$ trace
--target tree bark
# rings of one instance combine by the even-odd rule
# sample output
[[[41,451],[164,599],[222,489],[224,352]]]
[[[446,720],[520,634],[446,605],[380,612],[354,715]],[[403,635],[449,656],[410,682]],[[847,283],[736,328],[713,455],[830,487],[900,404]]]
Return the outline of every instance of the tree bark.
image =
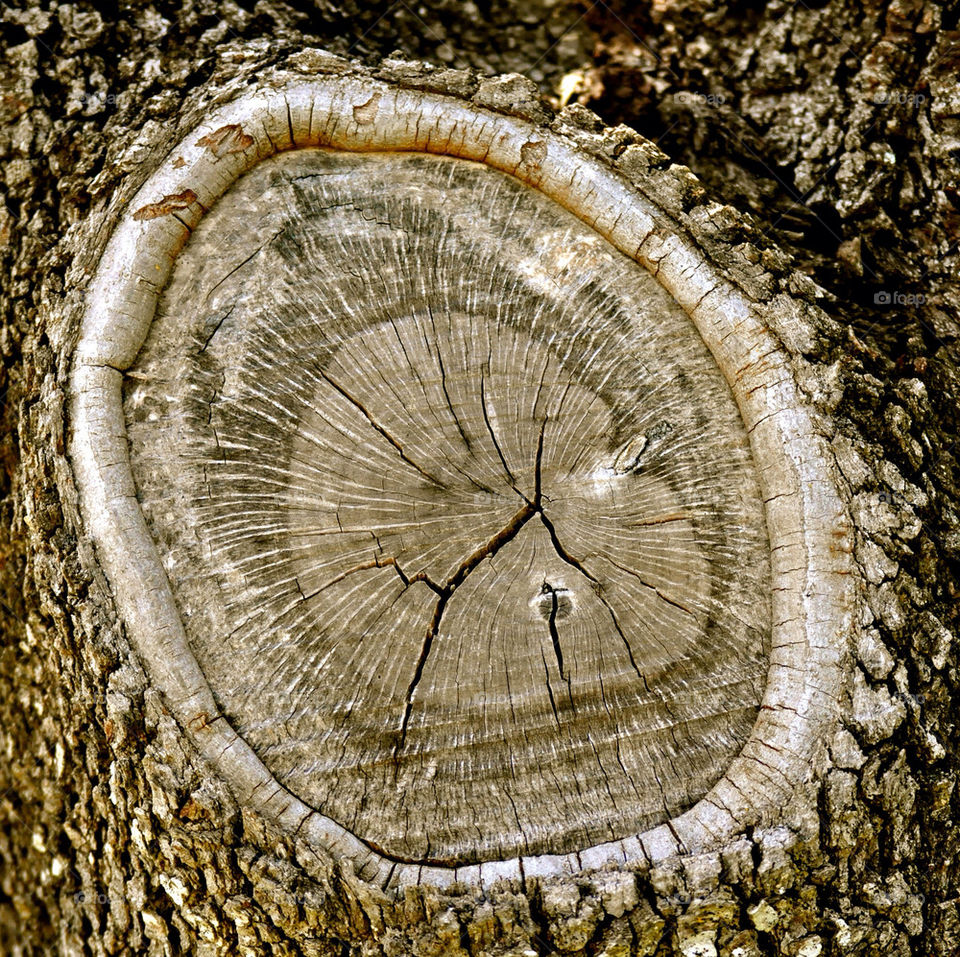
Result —
[[[116,12],[75,5],[12,11],[5,21],[3,238],[4,516],[2,527],[2,768],[0,772],[0,948],[11,954],[590,954],[702,955],[955,954],[960,950],[956,852],[956,562],[960,550],[954,460],[957,430],[956,139],[955,13],[933,4],[868,8],[861,17],[839,3],[707,15],[684,3],[634,12],[619,7],[516,4],[398,6],[377,12],[352,4],[222,4]],[[782,324],[774,330],[829,451],[853,527],[852,554],[860,598],[834,727],[811,779],[794,787],[779,816],[751,824],[717,848],[557,876],[379,889],[345,862],[329,862],[225,784],[138,656],[83,519],[71,457],[70,374],[83,309],[101,254],[137,191],[179,140],[219,105],[308,44],[376,60],[395,49],[440,64],[439,70],[387,61],[378,76],[446,96],[470,98],[479,85],[471,70],[527,73],[562,112],[558,117],[521,82],[509,81],[497,108],[568,137],[582,154],[641,188],[676,229],[692,237],[714,267]],[[656,139],[704,182],[627,128],[604,125],[578,99]]]

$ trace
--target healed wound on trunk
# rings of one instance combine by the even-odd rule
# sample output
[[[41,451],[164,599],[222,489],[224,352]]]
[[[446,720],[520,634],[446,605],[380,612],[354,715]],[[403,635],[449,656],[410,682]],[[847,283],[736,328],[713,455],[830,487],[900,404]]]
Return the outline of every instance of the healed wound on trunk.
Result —
[[[744,429],[721,376],[687,317],[644,271],[544,197],[498,172],[459,160],[386,154],[363,156],[308,150],[266,161],[228,192],[191,238],[178,264],[128,388],[126,407],[138,490],[156,539],[163,542],[192,646],[226,715],[285,786],[380,848],[409,860],[468,861],[493,856],[574,850],[667,820],[701,798],[742,746],[755,720],[766,662],[769,574],[762,506]]]
[[[134,646],[179,721],[242,802],[385,886],[413,882],[488,881],[633,859],[658,860],[724,839],[773,812],[808,774],[837,699],[842,648],[853,617],[847,522],[824,449],[763,308],[745,297],[641,191],[558,132],[451,97],[403,90],[364,76],[287,77],[240,95],[187,137],[137,194],[109,243],[91,286],[72,372],[72,457],[86,520]]]

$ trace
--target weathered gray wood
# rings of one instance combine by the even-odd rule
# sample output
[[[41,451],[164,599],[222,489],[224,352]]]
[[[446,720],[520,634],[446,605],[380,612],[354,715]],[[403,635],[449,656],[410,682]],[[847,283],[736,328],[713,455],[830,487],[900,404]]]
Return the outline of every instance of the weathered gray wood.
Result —
[[[762,695],[769,627],[769,560],[762,506],[745,431],[723,378],[688,318],[647,273],[542,195],[490,168],[456,159],[304,150],[261,163],[217,203],[181,253],[144,349],[130,370],[126,403],[137,487],[198,661],[229,721],[288,789],[384,852],[401,859],[454,863],[573,851],[640,832],[697,803],[746,742]]]
[[[305,71],[295,61],[261,80],[188,134],[132,200],[130,211],[109,242],[92,282],[74,359],[71,455],[78,478],[83,510],[127,626],[169,706],[245,805],[260,810],[335,859],[353,858],[360,874],[385,886],[457,879],[488,884],[507,875],[579,871],[583,867],[630,859],[657,860],[711,847],[777,812],[792,790],[823,762],[822,732],[833,725],[840,690],[840,666],[855,608],[846,519],[837,473],[788,366],[788,355],[769,331],[795,314],[787,298],[767,306],[751,301],[635,186],[601,160],[578,153],[571,138],[457,97],[416,93],[350,72],[343,62],[320,55]],[[215,578],[203,587],[224,593],[224,606],[189,637],[151,530],[145,525],[129,464],[120,406],[120,374],[132,364],[152,324],[174,260],[203,215],[240,174],[281,151],[314,146],[369,151],[395,149],[481,160],[487,167],[508,171],[520,181],[502,204],[493,188],[491,223],[475,235],[458,236],[458,278],[443,276],[443,250],[425,253],[436,271],[433,281],[415,257],[408,261],[366,225],[361,205],[361,251],[350,248],[351,227],[329,229],[339,260],[361,262],[372,256],[388,270],[382,300],[374,302],[401,348],[388,351],[389,331],[380,329],[383,346],[365,335],[375,366],[403,355],[403,365],[380,370],[385,384],[422,373],[405,343],[421,339],[431,355],[448,339],[455,394],[466,388],[471,405],[479,398],[484,433],[474,413],[456,429],[466,448],[472,436],[489,442],[485,458],[501,461],[492,473],[479,475],[481,489],[499,472],[517,497],[510,512],[492,515],[492,529],[444,553],[428,526],[369,556],[366,534],[390,533],[389,511],[422,501],[425,487],[446,494],[445,466],[405,412],[407,402],[368,399],[356,350],[368,319],[365,298],[356,288],[346,296],[338,272],[328,290],[324,262],[314,276],[287,278],[299,290],[298,326],[288,332],[285,308],[246,336],[267,345],[229,351],[214,388],[243,405],[243,392],[233,383],[249,355],[267,415],[246,426],[246,439],[224,423],[226,448],[250,448],[250,436],[297,435],[293,446],[269,454],[275,467],[304,459],[304,443],[339,458],[325,475],[333,509],[361,508],[360,520],[337,521],[337,561],[312,581],[302,563],[284,562],[285,540],[246,525],[257,547],[241,553],[219,552],[215,533],[207,544]],[[747,698],[703,699],[702,686],[715,688],[756,679],[745,650],[729,671],[727,654],[714,649],[744,645],[741,609],[757,605],[757,593],[736,594],[731,601],[722,570],[705,570],[697,549],[675,564],[674,577],[631,555],[640,540],[620,544],[609,531],[594,541],[580,530],[593,573],[568,550],[562,493],[554,479],[570,474],[587,495],[598,473],[616,489],[631,474],[629,446],[647,438],[638,399],[650,388],[658,394],[673,374],[697,379],[687,397],[717,407],[716,388],[701,386],[704,343],[737,404],[754,461],[758,493],[752,512],[733,511],[715,526],[732,519],[761,533],[757,499],[762,499],[770,539],[772,617],[763,705],[748,739],[729,761],[746,728],[720,740],[728,763],[722,770],[704,759],[699,745],[683,747],[694,722],[705,715],[754,706],[759,695],[755,686]],[[488,770],[516,750],[516,742],[550,722],[564,733],[544,656],[550,709],[533,703],[534,718],[525,715],[534,683],[530,656],[520,658],[521,717],[509,732],[485,738],[492,721],[483,709],[464,726],[459,708],[452,717],[455,728],[440,736],[431,726],[447,720],[453,658],[421,686],[434,641],[443,642],[444,611],[457,614],[464,600],[452,592],[487,555],[495,559],[529,522],[544,529],[558,559],[581,574],[576,604],[587,607],[587,597],[596,601],[591,618],[605,623],[594,663],[584,670],[597,674],[585,697],[600,712],[602,680],[626,673],[641,711],[659,699],[661,714],[638,724],[651,738],[621,771],[622,756],[616,762],[620,780],[611,785],[608,766],[623,737],[615,718],[608,726],[602,752],[586,730],[569,720],[570,745],[533,741],[510,772],[521,788],[511,805],[517,828],[502,835],[488,829],[506,805]],[[543,314],[537,295],[529,306],[521,295],[515,317],[505,317],[509,304],[527,281],[536,290],[557,268],[511,246],[513,216],[524,218],[523,197],[535,190],[594,230],[586,236],[612,244],[594,271],[611,284],[631,284],[617,274],[623,252],[647,269],[663,291],[651,294],[650,276],[618,309],[641,317],[673,316],[660,331],[661,340],[632,336],[622,319],[607,330],[586,288],[580,289],[585,315]],[[224,456],[211,399],[204,400],[211,443],[191,456],[202,465],[193,485],[216,502],[222,484],[230,507],[240,516],[263,503],[258,476],[230,470],[222,481],[217,459]],[[500,417],[495,404],[511,400],[512,360],[534,348],[537,335],[557,351],[561,377],[540,385],[537,375],[524,388],[534,397],[530,414],[512,414],[517,434],[497,439]],[[167,311],[233,287],[226,282],[276,238],[302,263],[301,217],[276,224],[269,240],[258,234],[234,265],[219,265],[214,283],[171,287]],[[660,481],[678,488],[713,471],[713,505],[726,508],[719,490],[730,480],[694,412],[678,424],[678,448],[701,445],[708,467],[666,459]],[[458,315],[463,323],[496,321],[504,330],[485,328],[478,344],[481,360],[486,351],[490,397],[469,355],[456,360],[458,339],[476,350],[477,334],[426,332],[435,298],[441,329]],[[421,234],[452,232],[446,223],[428,224],[430,203],[415,213],[373,205],[367,215],[422,243]],[[302,642],[309,649],[307,663],[329,664],[332,686],[321,701],[290,684],[297,651],[281,647]],[[434,803],[409,796],[433,750],[479,744],[466,768],[453,759],[425,789]],[[640,649],[634,657],[630,616],[661,639],[701,645],[672,662]],[[299,624],[297,612],[310,609],[310,594],[336,584],[325,643],[313,645],[312,626]],[[291,402],[278,402],[271,380],[286,388],[283,369],[301,363],[304,350],[316,366]],[[354,595],[349,570],[369,573],[363,618],[338,620],[341,599]],[[652,797],[639,794],[630,769],[651,764],[659,793],[659,814],[671,819],[650,829]],[[477,199],[463,202],[454,188],[447,213],[455,233],[470,233]],[[535,831],[534,794],[554,777],[557,810]],[[602,665],[604,634],[613,630],[631,667]],[[331,751],[307,766],[297,740],[319,734]],[[232,307],[214,321],[214,329],[187,327],[205,354]],[[173,568],[175,581],[207,576],[196,554]],[[251,582],[245,567],[266,552],[276,574]],[[228,672],[217,662],[234,647],[249,647],[253,657]],[[617,507],[613,528],[658,515]],[[309,726],[331,710],[343,727],[329,736]],[[400,647],[387,664],[374,651],[388,633]],[[357,200],[336,189],[318,204],[355,207]],[[396,630],[367,633],[398,603]],[[262,284],[251,298],[250,312],[275,306]],[[519,367],[527,375],[550,356],[542,347]],[[358,663],[343,649],[332,657],[327,650],[361,638]],[[333,320],[333,328],[312,351],[317,321]],[[715,441],[736,418],[718,415],[711,426]],[[304,290],[334,302],[303,310]],[[752,620],[751,644],[762,649],[763,618]],[[520,574],[522,556],[515,556],[504,577],[509,587]],[[169,524],[193,526],[195,511],[169,515]],[[495,247],[517,276],[500,273],[500,263],[483,244]],[[379,821],[391,795],[398,803],[397,818]],[[747,580],[757,579],[757,547],[746,561]],[[369,695],[353,707],[355,696],[344,689],[365,684]],[[633,793],[638,802],[625,814],[616,796]],[[437,824],[416,810],[445,807]],[[192,607],[215,608],[219,602],[193,595]],[[657,359],[662,380],[638,370]],[[242,577],[239,593],[215,577]],[[471,290],[471,260],[485,281]],[[558,638],[548,628],[562,683]],[[472,696],[474,709],[500,683]],[[354,777],[344,783],[336,772],[343,762]],[[443,397],[454,418],[462,400]],[[525,630],[514,624],[507,640],[518,641]],[[280,620],[283,639],[270,636],[273,622]],[[344,477],[360,482],[358,491],[342,487]],[[297,413],[296,403],[314,410],[311,419]],[[194,506],[197,495],[189,490],[178,496]],[[654,617],[642,610],[653,591]],[[744,448],[736,484],[743,490]],[[674,528],[657,541],[668,550]],[[155,491],[161,499],[171,494],[167,482]],[[380,478],[378,489],[357,466]],[[700,370],[684,356],[700,353]],[[703,601],[707,592],[718,596],[713,608]],[[576,491],[568,504],[583,513]],[[673,787],[659,768],[672,767]],[[568,695],[572,712],[577,708],[571,682]],[[664,354],[679,356],[672,371]],[[230,217],[213,233],[230,231]],[[459,166],[446,167],[448,185]],[[192,429],[175,430],[181,443]],[[547,392],[539,413],[537,393]],[[180,364],[166,355],[160,365]]]

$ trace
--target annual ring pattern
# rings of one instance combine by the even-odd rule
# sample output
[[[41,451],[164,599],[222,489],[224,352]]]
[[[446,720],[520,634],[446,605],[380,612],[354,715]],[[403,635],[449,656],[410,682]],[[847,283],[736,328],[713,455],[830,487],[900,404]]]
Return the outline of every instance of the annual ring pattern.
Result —
[[[849,528],[824,447],[791,373],[788,357],[747,298],[634,186],[600,160],[589,158],[562,134],[451,96],[404,89],[363,76],[298,77],[287,74],[266,82],[220,109],[184,139],[139,191],[111,238],[90,287],[71,375],[71,453],[85,518],[135,648],[178,719],[244,805],[255,807],[320,850],[354,861],[361,876],[386,886],[417,882],[487,884],[501,877],[572,872],[611,861],[656,860],[708,846],[768,817],[809,773],[810,756],[836,711],[843,652],[852,617]],[[510,175],[573,214],[611,245],[647,269],[689,317],[726,381],[746,429],[762,497],[770,546],[772,621],[769,663],[759,716],[743,749],[708,793],[685,813],[640,833],[566,854],[532,854],[451,867],[405,862],[376,849],[284,788],[246,741],[219,715],[214,695],[189,644],[171,587],[137,498],[123,413],[123,379],[145,342],[176,257],[203,216],[241,175],[279,152],[319,147],[353,153],[399,152],[433,154],[478,162]]]

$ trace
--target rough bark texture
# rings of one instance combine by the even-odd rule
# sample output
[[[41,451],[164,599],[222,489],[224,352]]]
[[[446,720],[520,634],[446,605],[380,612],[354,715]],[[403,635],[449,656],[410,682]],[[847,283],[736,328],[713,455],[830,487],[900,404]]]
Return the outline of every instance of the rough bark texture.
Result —
[[[574,8],[505,5],[484,11],[486,26],[469,26],[469,10],[444,4],[370,12],[260,4],[250,11],[225,3],[119,14],[70,5],[9,14],[5,21],[3,277],[4,426],[2,733],[4,763],[0,771],[0,947],[8,953],[625,954],[924,954],[951,955],[960,948],[957,902],[956,561],[960,555],[954,451],[960,390],[952,338],[956,323],[954,240],[956,81],[949,51],[955,23],[936,4],[883,6],[859,15],[841,4],[710,15],[678,3],[629,16],[598,4],[584,21]],[[527,71],[551,94],[591,47],[587,24],[599,30],[603,110],[656,134],[669,92],[697,93],[725,62],[733,108],[714,112],[710,101],[674,99],[692,134],[673,145],[719,195],[758,215],[709,208],[704,186],[625,130],[604,129],[582,108],[564,115],[586,150],[630,159],[658,176],[657,202],[680,222],[695,221],[715,262],[729,262],[762,300],[784,287],[842,319],[799,346],[797,367],[813,400],[834,425],[833,447],[852,498],[857,561],[868,584],[843,728],[830,743],[834,769],[800,796],[777,830],[746,834],[721,852],[662,866],[499,888],[485,895],[455,887],[386,899],[338,869],[313,868],[291,841],[237,807],[229,793],[196,757],[131,653],[88,544],[79,537],[75,493],[65,454],[64,394],[73,334],[62,327],[123,203],[205,106],[193,89],[261,68],[308,38],[341,51],[388,53],[393,46],[442,63]],[[784,225],[769,198],[786,194],[806,226],[783,238],[833,295],[827,296],[764,240],[762,230]],[[871,70],[890,91],[926,94],[914,124],[898,94],[894,108],[851,110]],[[882,291],[923,294],[923,304],[894,299],[880,312],[851,273],[876,277]],[[892,77],[900,64],[923,64],[908,89]],[[854,27],[862,50],[856,62],[843,52]],[[752,162],[774,166],[782,183],[774,187]],[[463,75],[448,74],[429,83],[456,87]],[[783,85],[794,90],[794,105],[783,107]],[[834,192],[813,189],[824,176]]]

